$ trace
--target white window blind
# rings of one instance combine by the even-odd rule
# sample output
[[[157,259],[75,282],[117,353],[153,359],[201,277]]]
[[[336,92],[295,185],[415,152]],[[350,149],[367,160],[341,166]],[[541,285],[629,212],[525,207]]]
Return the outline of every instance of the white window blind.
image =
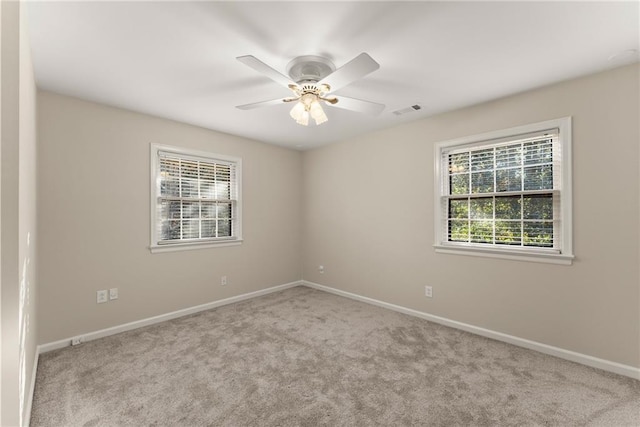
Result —
[[[532,252],[562,255],[568,253],[567,235],[563,229],[571,219],[563,210],[570,204],[565,193],[567,160],[562,156],[567,149],[563,147],[560,127],[472,142],[443,144],[438,147],[439,193],[437,234],[439,238],[435,246],[502,250]]]
[[[230,241],[238,239],[240,234],[239,207],[239,161],[224,159],[212,154],[211,157],[173,148],[163,149],[156,146],[152,153],[155,158],[154,164],[155,170],[154,192],[155,216],[152,245],[163,246],[193,243],[212,243]]]
[[[560,188],[560,178],[557,173],[560,169],[559,149],[557,145],[558,135],[557,130],[511,142],[492,144],[461,150],[443,151],[442,161],[447,174],[445,201],[447,228],[447,239],[451,242],[460,242],[549,248],[558,249],[558,239],[554,237],[554,229],[558,230],[561,206],[557,201],[557,192]]]

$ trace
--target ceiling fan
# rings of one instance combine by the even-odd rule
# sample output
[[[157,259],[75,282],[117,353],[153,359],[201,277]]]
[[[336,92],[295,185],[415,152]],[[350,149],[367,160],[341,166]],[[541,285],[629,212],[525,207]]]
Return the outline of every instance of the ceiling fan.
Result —
[[[296,102],[289,115],[299,124],[307,126],[311,116],[318,126],[328,120],[321,104],[325,103],[339,108],[371,114],[378,114],[386,107],[382,104],[343,96],[336,97],[332,93],[346,86],[378,69],[380,65],[366,53],[362,53],[338,69],[330,60],[324,57],[311,55],[296,57],[287,65],[287,71],[288,77],[251,55],[237,57],[236,59],[291,90],[295,96],[236,106],[237,108],[245,110],[291,102]]]

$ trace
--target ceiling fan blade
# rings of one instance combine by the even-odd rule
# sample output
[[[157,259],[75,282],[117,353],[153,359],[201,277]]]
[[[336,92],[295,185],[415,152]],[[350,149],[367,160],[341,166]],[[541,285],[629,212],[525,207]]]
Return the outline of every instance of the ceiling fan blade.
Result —
[[[317,85],[328,84],[333,92],[353,82],[378,69],[381,66],[366,53],[362,53],[320,81]]]
[[[332,105],[335,107],[349,110],[363,113],[372,115],[376,115],[380,113],[385,109],[385,105],[369,101],[366,101],[342,96],[338,96],[338,102]]]
[[[268,65],[251,55],[244,56],[236,57],[237,60],[270,78],[276,82],[288,88],[292,85],[296,85],[293,81]]]
[[[249,110],[264,107],[282,104],[283,104],[290,101],[287,99],[279,98],[277,99],[271,100],[254,103],[247,104],[236,106],[236,108],[243,110]]]

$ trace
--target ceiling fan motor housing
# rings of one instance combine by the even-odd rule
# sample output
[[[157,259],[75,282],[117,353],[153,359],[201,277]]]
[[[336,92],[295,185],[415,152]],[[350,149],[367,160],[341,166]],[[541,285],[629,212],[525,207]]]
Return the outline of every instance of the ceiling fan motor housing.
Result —
[[[328,59],[323,57],[311,55],[295,57],[287,66],[287,73],[292,80],[298,84],[306,83],[307,82],[316,83],[335,71],[335,65]]]

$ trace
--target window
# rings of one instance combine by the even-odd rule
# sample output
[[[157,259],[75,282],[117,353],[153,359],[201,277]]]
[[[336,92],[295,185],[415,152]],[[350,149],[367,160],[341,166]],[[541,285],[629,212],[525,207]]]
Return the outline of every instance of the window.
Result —
[[[435,248],[437,252],[485,256],[565,264],[570,264],[573,259],[571,229],[571,163],[570,118],[565,118],[439,143],[435,148],[436,176]]]
[[[240,193],[241,163],[240,159],[209,153],[152,144],[151,149],[151,252],[158,252],[237,244],[241,243],[241,200]]]

